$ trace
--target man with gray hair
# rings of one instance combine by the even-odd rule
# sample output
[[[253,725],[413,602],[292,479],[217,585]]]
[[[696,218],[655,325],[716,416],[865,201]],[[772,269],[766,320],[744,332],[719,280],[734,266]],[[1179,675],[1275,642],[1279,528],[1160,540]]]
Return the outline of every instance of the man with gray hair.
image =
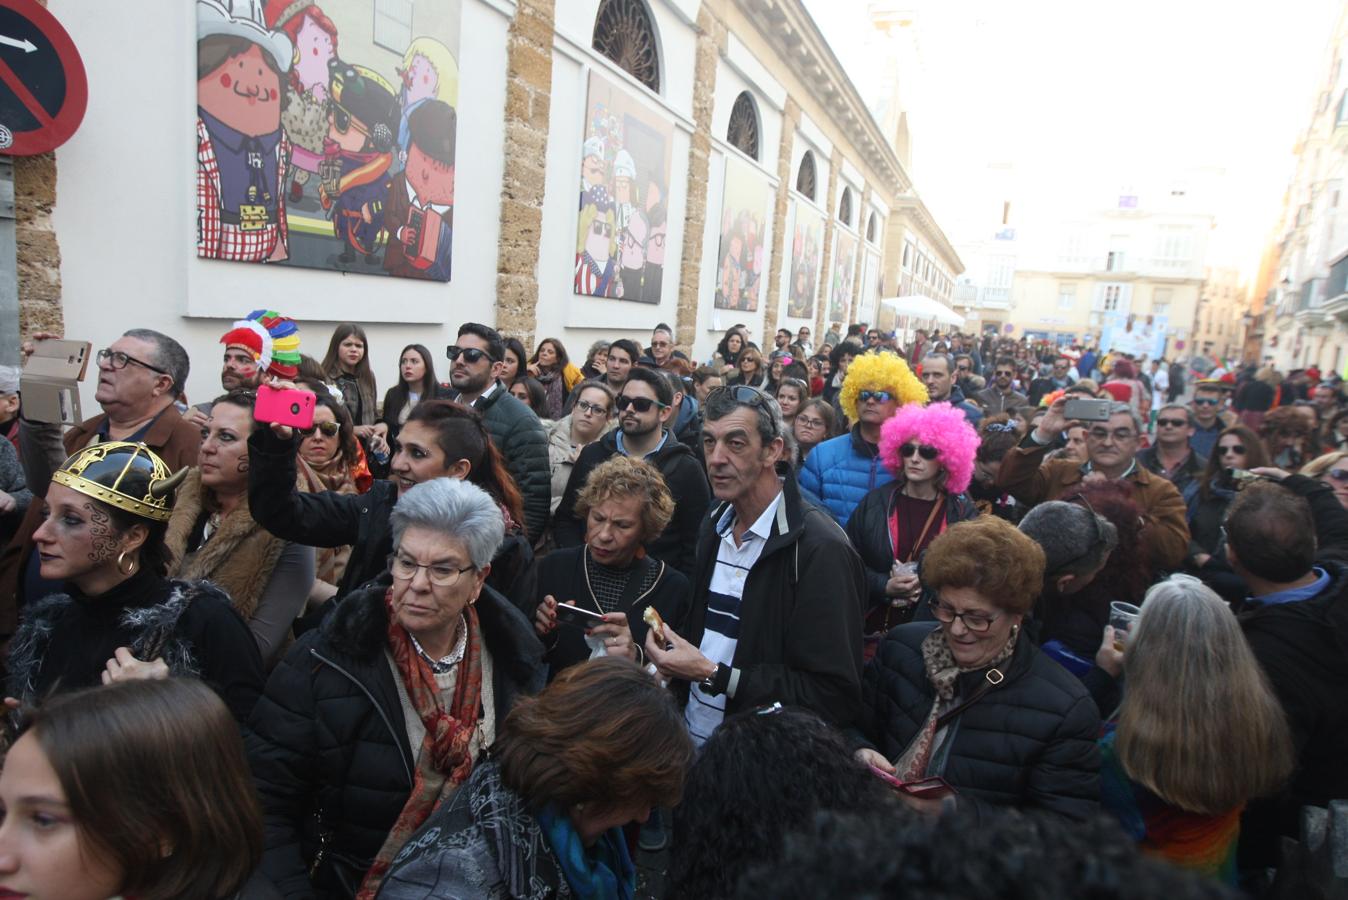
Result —
[[[997,478],[997,485],[1028,506],[1074,494],[1083,482],[1105,480],[1126,482],[1141,512],[1144,525],[1142,538],[1149,550],[1151,563],[1160,570],[1177,569],[1187,553],[1189,538],[1184,500],[1173,484],[1138,464],[1135,458],[1143,428],[1137,413],[1128,403],[1113,403],[1108,420],[1080,424],[1086,426],[1087,462],[1065,459],[1044,460],[1044,456],[1069,424],[1063,412],[1067,401],[1063,396],[1050,406],[1037,428],[1005,456]]]
[[[644,648],[663,676],[674,680],[685,699],[685,718],[695,743],[702,745],[727,715],[773,702],[804,707],[839,727],[847,726],[860,711],[861,613],[866,595],[861,560],[829,513],[803,500],[787,468],[788,436],[777,402],[757,388],[736,384],[708,395],[702,434],[703,449],[714,496],[720,501],[704,520],[698,544],[691,608],[684,636],[665,628],[666,645],[649,632]]]

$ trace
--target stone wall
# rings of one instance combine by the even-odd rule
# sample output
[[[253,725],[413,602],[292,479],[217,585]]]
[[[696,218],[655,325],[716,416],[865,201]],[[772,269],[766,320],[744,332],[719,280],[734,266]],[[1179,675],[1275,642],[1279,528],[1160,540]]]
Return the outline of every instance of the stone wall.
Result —
[[[51,216],[56,200],[57,173],[54,152],[35,156],[14,158],[14,172],[18,289],[20,308],[19,334],[28,335],[37,331],[63,333],[64,324],[61,300],[60,251]]]
[[[497,329],[519,338],[526,347],[533,346],[539,290],[537,278],[545,179],[544,172],[550,116],[554,22],[554,0],[520,0],[508,31],[504,161],[497,268]]]

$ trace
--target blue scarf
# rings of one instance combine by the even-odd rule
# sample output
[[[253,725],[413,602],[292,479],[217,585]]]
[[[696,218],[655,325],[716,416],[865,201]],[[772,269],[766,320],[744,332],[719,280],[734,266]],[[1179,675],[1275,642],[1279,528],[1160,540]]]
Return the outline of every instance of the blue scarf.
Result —
[[[589,851],[583,846],[580,837],[567,815],[557,813],[552,807],[539,812],[537,818],[549,844],[560,864],[564,876],[575,895],[583,900],[630,900],[635,896],[636,874],[621,828],[614,828],[603,834]]]

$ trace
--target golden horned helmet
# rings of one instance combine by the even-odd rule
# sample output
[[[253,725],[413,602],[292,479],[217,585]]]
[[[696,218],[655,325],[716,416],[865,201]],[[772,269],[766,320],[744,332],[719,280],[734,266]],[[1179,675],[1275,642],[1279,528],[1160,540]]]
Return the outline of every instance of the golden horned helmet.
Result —
[[[52,476],[53,481],[92,498],[142,518],[158,522],[166,521],[171,517],[175,489],[187,473],[186,467],[171,475],[166,464],[143,443],[119,442],[106,442],[90,446],[69,457]]]

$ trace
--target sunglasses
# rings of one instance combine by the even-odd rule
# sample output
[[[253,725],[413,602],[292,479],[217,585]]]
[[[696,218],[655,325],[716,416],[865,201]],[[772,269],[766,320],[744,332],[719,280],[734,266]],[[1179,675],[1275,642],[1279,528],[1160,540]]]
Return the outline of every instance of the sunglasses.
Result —
[[[1325,473],[1331,478],[1336,481],[1344,482],[1348,482],[1348,469],[1340,468],[1334,468],[1329,470]]]
[[[726,385],[716,389],[708,395],[708,401],[724,392],[728,392],[734,402],[756,407],[766,406],[769,398],[767,394],[759,389],[748,385]]]
[[[340,427],[339,423],[335,422],[322,422],[315,423],[310,427],[306,429],[299,429],[300,434],[307,437],[313,435],[316,430],[326,437],[332,437],[338,434]]]
[[[650,411],[653,406],[657,406],[664,409],[667,405],[660,402],[649,398],[640,398],[624,396],[619,396],[616,401],[616,405],[619,410],[625,410],[631,407],[640,413],[645,413]]]
[[[935,460],[939,454],[938,448],[928,445],[919,445],[909,442],[902,445],[899,449],[900,455],[906,459],[911,457],[915,454],[919,455],[925,460],[930,461]]]
[[[894,395],[888,391],[883,391],[861,390],[858,395],[859,402],[864,403],[873,400],[882,403],[887,402],[894,399]]]
[[[475,364],[485,359],[491,360],[492,359],[487,352],[476,348],[461,348],[456,345],[447,346],[446,355],[450,361],[457,361],[461,356],[467,364]]]
[[[1158,426],[1165,427],[1174,427],[1176,428],[1187,427],[1189,423],[1186,419],[1180,419],[1158,418],[1157,421]]]
[[[1002,377],[1010,378],[1014,377],[1015,372],[1009,371],[1004,370],[995,372],[995,377],[1001,378]]]
[[[1236,445],[1232,445],[1222,446],[1218,448],[1220,455],[1244,455],[1247,449],[1244,445],[1238,444]]]
[[[1216,398],[1194,398],[1192,402],[1197,406],[1219,406],[1220,400]]]
[[[335,102],[331,102],[329,107],[334,126],[338,132],[344,134],[353,128],[356,132],[368,137],[368,132],[359,122],[355,121],[350,113]]]

